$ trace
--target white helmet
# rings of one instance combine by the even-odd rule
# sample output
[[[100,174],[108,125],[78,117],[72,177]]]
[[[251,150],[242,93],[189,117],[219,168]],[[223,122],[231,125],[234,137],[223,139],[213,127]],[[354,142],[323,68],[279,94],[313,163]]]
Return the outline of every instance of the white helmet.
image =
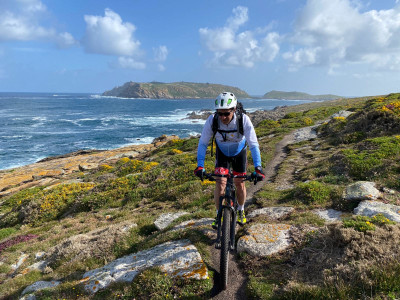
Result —
[[[219,94],[216,100],[215,101],[215,109],[226,109],[235,108],[237,105],[237,100],[234,94],[230,92],[224,92],[220,94]]]

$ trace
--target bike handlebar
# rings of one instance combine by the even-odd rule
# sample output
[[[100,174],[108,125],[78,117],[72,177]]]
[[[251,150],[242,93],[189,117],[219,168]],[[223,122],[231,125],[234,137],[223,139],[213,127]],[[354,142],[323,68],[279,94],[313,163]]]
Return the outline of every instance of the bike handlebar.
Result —
[[[225,175],[212,173],[205,173],[203,174],[204,178],[205,178],[211,181],[215,181],[217,180],[213,177],[230,178],[243,178],[245,182],[246,181],[254,182],[254,185],[259,181],[258,178],[251,175],[237,175],[229,174]]]

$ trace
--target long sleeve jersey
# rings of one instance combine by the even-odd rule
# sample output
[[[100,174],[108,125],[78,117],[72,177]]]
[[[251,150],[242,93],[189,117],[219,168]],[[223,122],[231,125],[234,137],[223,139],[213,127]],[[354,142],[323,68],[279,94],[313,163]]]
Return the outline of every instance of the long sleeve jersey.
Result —
[[[233,118],[229,124],[225,126],[218,118],[218,129],[224,131],[235,131],[230,133],[217,132],[215,136],[216,143],[223,154],[229,157],[233,157],[239,154],[246,145],[246,141],[249,146],[255,167],[261,166],[261,159],[258,141],[253,125],[250,119],[247,115],[243,114],[243,135],[240,134],[238,130],[236,114],[234,114]],[[212,125],[214,116],[212,114],[207,120],[204,126],[198,145],[197,158],[198,166],[204,167],[204,163],[205,159],[207,146],[213,135]]]

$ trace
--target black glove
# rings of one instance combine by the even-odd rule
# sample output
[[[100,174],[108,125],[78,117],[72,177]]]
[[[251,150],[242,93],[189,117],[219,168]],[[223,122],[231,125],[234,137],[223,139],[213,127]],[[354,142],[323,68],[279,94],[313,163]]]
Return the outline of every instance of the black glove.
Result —
[[[258,181],[260,181],[264,180],[265,176],[265,175],[263,171],[261,166],[257,166],[251,176],[254,180],[255,185]]]
[[[202,180],[203,180],[204,176],[204,175],[206,172],[204,168],[199,166],[194,170],[194,175],[198,177]]]

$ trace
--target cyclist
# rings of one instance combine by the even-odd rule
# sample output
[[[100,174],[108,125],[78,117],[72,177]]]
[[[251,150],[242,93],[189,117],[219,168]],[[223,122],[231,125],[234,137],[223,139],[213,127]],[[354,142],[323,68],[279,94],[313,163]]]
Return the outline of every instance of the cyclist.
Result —
[[[261,166],[261,159],[259,146],[254,128],[250,118],[246,115],[242,113],[242,129],[243,134],[241,134],[239,128],[240,117],[236,115],[237,100],[234,94],[230,92],[224,92],[219,95],[215,101],[216,114],[218,115],[218,128],[215,134],[216,148],[215,174],[228,175],[228,162],[230,162],[233,170],[233,175],[246,175],[247,159],[247,143],[249,146],[254,163],[255,171],[253,174],[259,180],[263,180],[265,176]],[[199,141],[197,155],[197,167],[194,171],[195,176],[202,178],[205,172],[204,164],[207,146],[214,134],[213,127],[214,114],[207,119]],[[238,203],[238,222],[242,224],[246,224],[246,219],[244,211],[244,205],[246,197],[246,190],[244,181],[240,178],[235,178],[234,181]],[[216,182],[216,187],[214,193],[214,200],[218,214],[219,204],[219,198],[224,195],[227,179],[223,177]],[[212,224],[213,229],[217,227],[217,217]]]

